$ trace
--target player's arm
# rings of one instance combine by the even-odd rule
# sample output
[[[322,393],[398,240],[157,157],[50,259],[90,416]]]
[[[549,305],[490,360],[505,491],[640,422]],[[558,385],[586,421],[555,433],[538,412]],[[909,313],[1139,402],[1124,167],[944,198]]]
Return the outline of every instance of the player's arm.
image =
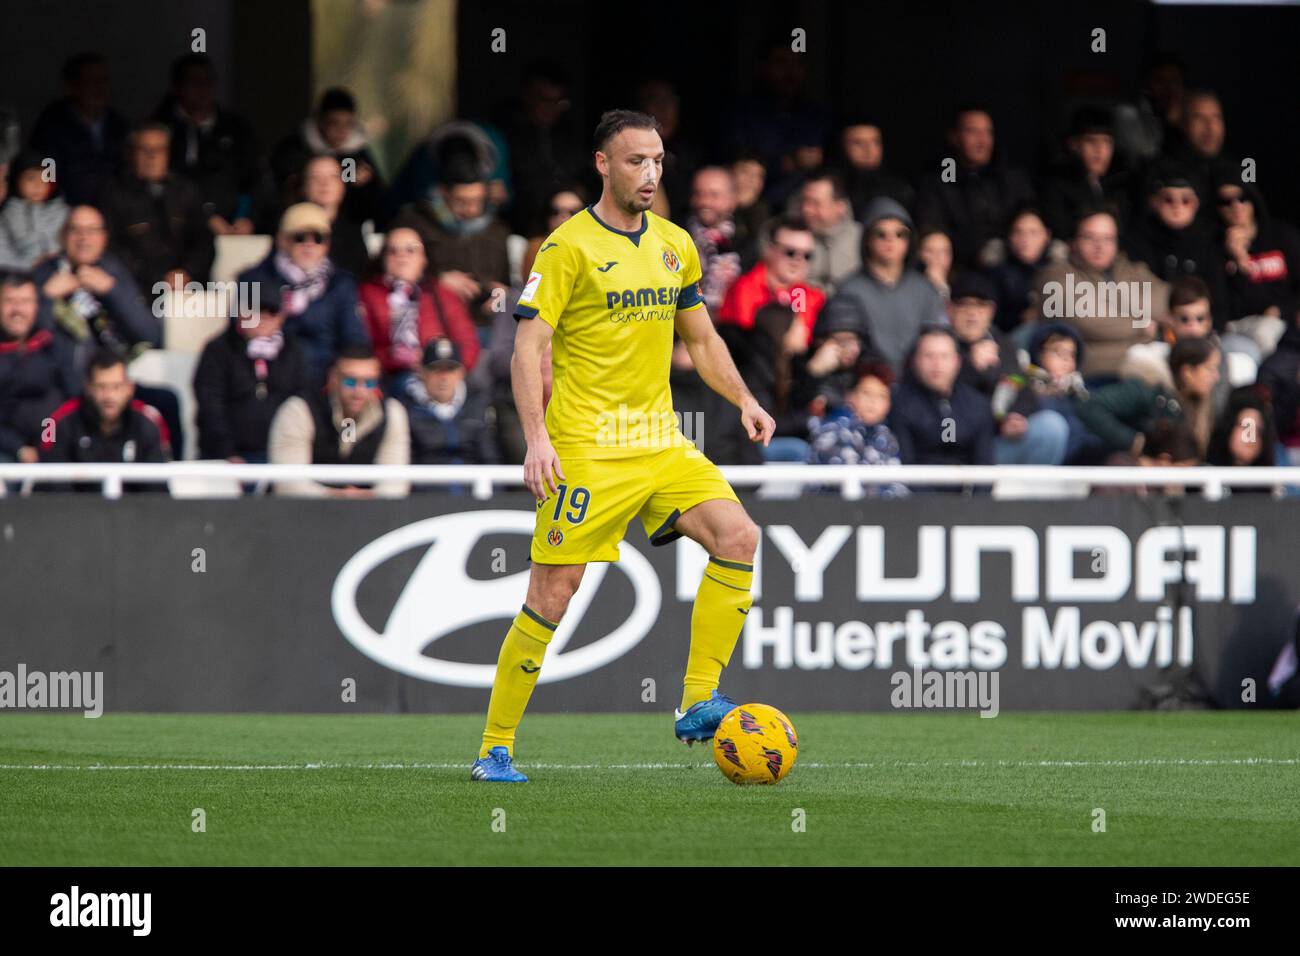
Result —
[[[684,342],[696,369],[709,387],[740,409],[742,423],[752,441],[762,440],[765,447],[770,442],[775,426],[774,420],[758,403],[745,384],[725,344],[717,332],[704,304],[676,312],[675,323],[676,331]]]
[[[564,477],[559,460],[546,430],[541,366],[543,356],[551,342],[554,331],[552,326],[539,318],[525,318],[518,321],[511,365],[513,393],[527,447],[524,465],[524,480],[527,487],[539,501],[555,491]]]

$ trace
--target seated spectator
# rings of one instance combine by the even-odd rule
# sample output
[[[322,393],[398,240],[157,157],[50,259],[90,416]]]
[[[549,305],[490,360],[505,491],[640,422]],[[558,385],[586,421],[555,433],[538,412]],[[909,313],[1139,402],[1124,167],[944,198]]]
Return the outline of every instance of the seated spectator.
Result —
[[[414,464],[496,464],[498,459],[492,435],[492,415],[486,391],[466,379],[466,367],[461,360],[459,347],[450,339],[440,338],[429,342],[424,351],[420,376],[409,379],[400,398],[407,411],[411,433],[411,459]]]
[[[193,385],[197,407],[196,418],[200,458],[223,459],[232,463],[266,463],[270,424],[281,405],[291,396],[307,394],[311,390],[310,371],[304,351],[296,339],[283,333],[284,317],[277,289],[263,289],[256,309],[232,318],[227,329],[206,344],[196,367]]]
[[[950,283],[953,270],[953,248],[951,240],[947,234],[938,229],[931,229],[921,234],[918,238],[916,260],[916,267],[930,282],[942,300],[947,301],[950,294]]]
[[[1288,323],[1300,308],[1300,234],[1290,225],[1271,216],[1256,185],[1241,183],[1239,174],[1225,172],[1216,179],[1215,192],[1218,213],[1223,227],[1223,256],[1225,263],[1227,298],[1226,321],[1233,321],[1252,316],[1273,316]]]
[[[1201,219],[1209,220],[1213,217],[1209,207],[1213,199],[1213,185],[1217,171],[1225,168],[1235,170],[1238,175],[1242,168],[1240,161],[1225,151],[1226,127],[1221,101],[1215,92],[1203,90],[1188,90],[1184,95],[1179,123],[1181,135],[1165,142],[1165,153],[1169,160],[1184,171],[1200,200]],[[1152,165],[1152,174],[1158,178],[1162,162],[1157,162]]]
[[[1164,319],[1160,324],[1156,340],[1132,346],[1126,356],[1126,365],[1131,371],[1137,367],[1137,363],[1153,362],[1162,368],[1166,366],[1172,345],[1180,338],[1203,338],[1212,342],[1220,354],[1221,377],[1212,395],[1212,412],[1216,417],[1225,407],[1232,388],[1227,375],[1227,355],[1223,343],[1214,330],[1209,292],[1204,282],[1194,276],[1186,276],[1176,280],[1170,287],[1169,307]]]
[[[1013,374],[1018,367],[1013,347],[992,324],[996,308],[995,292],[992,282],[979,272],[965,272],[959,276],[953,286],[947,309],[950,325],[957,338],[962,362],[959,380],[990,398],[1004,375]]]
[[[827,304],[821,319],[842,328],[855,327],[870,354],[887,362],[897,375],[905,369],[905,357],[924,324],[943,321],[944,312],[941,298],[927,279],[906,265],[913,224],[906,210],[891,199],[882,197],[872,201],[868,208],[862,237],[860,270],[847,279]]]
[[[78,389],[65,343],[58,341],[49,329],[37,328],[38,290],[29,273],[6,272],[0,275],[0,462],[36,462],[45,419]]]
[[[694,242],[699,254],[702,272],[701,286],[706,304],[712,313],[716,313],[733,282],[746,270],[752,268],[757,257],[753,248],[737,241],[734,215],[736,204],[734,184],[730,173],[722,167],[708,166],[695,173],[693,188],[690,198],[690,211],[684,226]]]
[[[736,208],[733,215],[736,225],[735,242],[758,246],[763,231],[771,216],[770,208],[764,198],[766,171],[762,160],[755,152],[742,152],[729,164],[736,192]]]
[[[994,283],[997,299],[996,327],[1007,334],[1034,322],[1035,311],[1031,301],[1035,277],[1052,262],[1064,259],[1068,251],[1064,243],[1055,242],[1039,211],[1034,206],[1022,206],[1014,213],[1010,221],[1005,244],[997,261],[987,268],[987,273]],[[1022,334],[1028,335],[1030,330],[1024,327]]]
[[[299,130],[280,142],[271,157],[271,167],[282,206],[286,207],[298,201],[303,189],[302,177],[309,158],[315,155],[326,154],[334,156],[349,174],[344,180],[347,186],[343,211],[347,219],[360,223],[373,220],[377,229],[385,227],[384,188],[365,128],[358,119],[355,99],[346,89],[330,88],[323,93],[312,116],[304,120]]]
[[[1155,276],[1169,283],[1184,275],[1196,275],[1209,286],[1217,330],[1222,330],[1227,309],[1226,277],[1223,258],[1205,221],[1197,217],[1201,200],[1187,173],[1178,167],[1164,162],[1155,174],[1146,212],[1138,217],[1128,239],[1128,253],[1135,262],[1145,263]]]
[[[491,124],[460,119],[453,119],[438,126],[423,140],[414,146],[395,179],[387,197],[387,209],[392,213],[398,212],[403,206],[432,196],[439,182],[440,171],[445,163],[458,157],[467,157],[478,166],[483,177],[489,183],[489,201],[500,209],[511,202],[509,157],[505,137]],[[537,224],[529,223],[529,231],[536,231]]]
[[[521,275],[526,277],[530,274],[538,251],[548,236],[564,222],[583,211],[586,205],[585,195],[579,186],[572,185],[559,187],[548,194],[542,219],[543,224],[543,232],[530,238],[520,266]]]
[[[958,380],[991,400],[1000,382],[1018,373],[1019,365],[1012,347],[991,324],[996,310],[995,292],[992,283],[980,273],[968,272],[959,276],[953,287],[949,307],[950,325],[958,341],[962,362]],[[995,415],[998,431],[994,455],[998,464],[1063,464],[1066,455],[1069,435],[1069,424],[1059,412],[1047,408],[1035,409],[1026,415],[1014,408],[1007,408],[1001,416]]]
[[[97,350],[107,350],[129,363],[141,354],[162,342],[162,324],[121,262],[107,250],[107,231],[102,215],[91,205],[72,208],[61,232],[61,253],[38,266],[33,275],[43,297],[51,304],[55,337],[64,342],[71,357],[73,379],[79,382],[86,373],[88,362]],[[183,448],[183,428],[178,395],[166,387],[135,385],[134,395],[164,416],[173,448]]]
[[[410,463],[410,434],[407,413],[397,399],[384,399],[380,390],[380,362],[367,347],[357,346],[344,347],[331,366],[326,389],[286,399],[272,419],[268,441],[269,461],[273,464],[363,464],[406,465]],[[300,497],[389,498],[405,497],[410,489],[407,481],[336,484],[306,480],[276,482],[275,494]]]
[[[995,157],[995,137],[992,117],[985,108],[969,105],[957,109],[949,133],[949,143],[955,163],[954,177],[943,177],[936,172],[926,178],[917,200],[917,220],[922,229],[939,228],[951,237],[958,267],[975,267],[985,243],[999,236],[1012,210],[1034,199],[1031,182],[1023,172],[999,162]]]
[[[1087,210],[1077,223],[1067,260],[1051,263],[1036,277],[1031,299],[1040,322],[1064,321],[1079,332],[1085,347],[1082,370],[1086,380],[1113,381],[1130,345],[1151,340],[1164,316],[1169,290],[1144,263],[1132,263],[1120,252],[1116,213],[1105,208]]]
[[[1224,411],[1219,417],[1212,432],[1205,464],[1226,467],[1270,467],[1277,464],[1277,439],[1271,403],[1265,390],[1257,386],[1247,386],[1233,390]],[[1233,491],[1270,491],[1267,487],[1248,488],[1243,486]]]
[[[58,184],[64,197],[70,206],[97,202],[104,187],[120,167],[129,124],[110,104],[111,90],[107,60],[99,53],[85,52],[74,56],[64,63],[61,73],[65,96],[47,107],[39,116],[32,131],[31,148],[40,155],[54,160]]]
[[[1166,369],[1158,371],[1147,366],[1141,370],[1148,378],[1131,377],[1096,390],[1077,406],[1078,414],[1088,429],[1102,441],[1107,452],[1126,452],[1134,458],[1142,456],[1148,435],[1159,420],[1172,419],[1186,422],[1194,435],[1199,457],[1203,457],[1208,444],[1212,420],[1211,395],[1219,379],[1220,352],[1209,340],[1202,338],[1185,338],[1177,341],[1171,351]]]
[[[465,307],[458,297],[427,272],[427,262],[420,236],[414,229],[398,227],[387,232],[381,260],[381,271],[362,284],[359,290],[359,310],[386,378],[385,394],[401,396],[409,379],[416,378],[426,346],[435,339],[449,339],[457,345],[459,358],[467,369],[473,369],[479,357],[480,347],[476,331]]]
[[[10,164],[11,189],[9,198],[0,206],[0,269],[24,271],[32,269],[42,260],[59,251],[59,235],[68,216],[68,206],[62,197],[53,195],[54,184],[47,179],[43,158],[32,151],[19,154]]]
[[[73,361],[77,379],[81,378],[92,353],[102,347],[131,358],[162,340],[161,323],[145,302],[136,283],[120,261],[107,250],[107,232],[102,215],[92,206],[78,206],[72,209],[61,232],[61,253],[37,267],[34,274],[43,296],[51,301],[58,334],[66,338],[74,352]]]
[[[814,237],[807,224],[795,217],[785,217],[770,224],[768,238],[764,241],[762,260],[730,286],[716,312],[716,320],[719,325],[733,325],[743,330],[753,329],[758,311],[773,301],[788,307],[800,318],[788,330],[789,350],[793,355],[806,352],[818,318],[826,300],[825,293],[808,282],[809,264],[813,255]]]
[[[168,427],[158,411],[138,398],[121,356],[108,351],[99,351],[92,357],[87,367],[83,393],[68,400],[51,414],[52,424],[44,433],[39,452],[39,461],[62,463],[133,462],[160,463],[171,459],[171,447]],[[42,485],[48,490],[100,491],[102,482],[87,482],[70,485],[60,484]],[[144,486],[128,484],[127,489],[142,490]]]
[[[856,220],[839,174],[828,169],[812,172],[805,180],[798,193],[798,213],[812,230],[815,241],[814,257],[810,266],[809,281],[831,294],[839,284],[861,267],[861,249],[864,232],[863,225]]]
[[[888,424],[898,441],[900,461],[904,464],[948,465],[990,465],[995,463],[995,425],[988,398],[958,380],[961,362],[956,335],[946,326],[928,325],[923,327],[906,361],[906,372],[902,381],[895,389]]]
[[[336,269],[329,257],[331,224],[325,211],[312,203],[299,203],[286,210],[281,219],[273,249],[267,258],[238,277],[240,283],[259,283],[263,296],[272,297],[270,290],[278,290],[285,319],[285,333],[300,339],[306,350],[314,388],[320,387],[341,349],[353,346],[369,346],[369,339],[358,315],[356,282],[349,273]]]
[[[302,175],[302,201],[314,204],[324,209],[331,224],[330,235],[330,261],[359,280],[369,269],[370,257],[363,234],[361,222],[352,218],[343,208],[346,189],[341,168],[336,157],[321,154],[308,160]]]
[[[1069,235],[1082,210],[1100,205],[1108,205],[1117,212],[1120,229],[1124,228],[1130,215],[1128,207],[1129,186],[1125,175],[1115,169],[1115,140],[1112,120],[1108,110],[1086,106],[1077,110],[1072,118],[1067,147],[1069,158],[1068,166],[1049,178],[1043,192],[1042,206],[1048,227],[1055,235]]]
[[[394,221],[394,225],[414,229],[420,233],[432,269],[438,280],[458,295],[469,310],[482,339],[486,339],[500,295],[509,287],[510,275],[507,249],[508,229],[498,218],[488,199],[488,185],[474,165],[465,161],[447,163],[442,179],[432,199],[406,206]]]
[[[189,180],[169,172],[170,129],[155,120],[138,125],[129,136],[128,167],[106,186],[99,204],[109,230],[109,245],[130,271],[138,287],[150,296],[160,294],[155,284],[182,285],[191,281],[207,282],[216,251],[199,192]]]
[[[205,53],[193,52],[176,59],[171,66],[169,90],[152,117],[170,130],[170,169],[188,178],[198,190],[202,211],[210,231],[215,235],[247,235],[255,232],[255,221],[263,219],[270,198],[251,125],[244,118],[218,105],[215,95],[216,84],[212,59]]]
[[[823,416],[828,409],[841,405],[856,381],[855,372],[864,353],[863,342],[855,317],[845,311],[819,323],[811,347],[793,364],[789,406],[791,410],[805,416]]]
[[[1015,413],[1030,423],[1039,414],[1048,411],[1058,414],[1066,423],[1067,437],[1063,463],[1091,464],[1101,451],[1101,443],[1087,429],[1077,415],[1075,404],[1088,396],[1078,369],[1083,347],[1079,333],[1069,326],[1060,323],[1036,326],[1027,350],[1018,353],[1019,369],[1002,380],[994,392],[991,402],[995,420],[1001,423]],[[1009,458],[1013,448],[1004,450]],[[999,463],[1004,452],[999,447]],[[1006,439],[999,437],[999,446]]]
[[[856,384],[846,393],[844,404],[831,410],[823,417],[814,417],[809,424],[811,453],[808,461],[813,464],[876,464],[895,465],[900,463],[898,442],[886,423],[890,410],[893,374],[886,364],[867,362],[856,367]],[[867,485],[866,492],[869,497],[892,498],[906,496],[909,492],[902,484],[893,483],[885,485]]]
[[[904,180],[896,176],[889,170],[885,161],[882,127],[873,119],[859,117],[844,123],[839,138],[839,154],[834,165],[844,180],[854,217],[860,221],[870,201],[881,196],[892,199],[905,207],[910,207],[914,200],[914,191]]]

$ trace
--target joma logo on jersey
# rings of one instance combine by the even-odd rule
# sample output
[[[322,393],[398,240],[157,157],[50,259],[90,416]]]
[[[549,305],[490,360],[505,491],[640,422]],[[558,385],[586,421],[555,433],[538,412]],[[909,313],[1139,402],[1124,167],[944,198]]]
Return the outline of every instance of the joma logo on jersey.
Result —
[[[655,305],[671,305],[676,303],[681,287],[659,287],[649,288],[615,290],[606,293],[607,307],[611,309]]]

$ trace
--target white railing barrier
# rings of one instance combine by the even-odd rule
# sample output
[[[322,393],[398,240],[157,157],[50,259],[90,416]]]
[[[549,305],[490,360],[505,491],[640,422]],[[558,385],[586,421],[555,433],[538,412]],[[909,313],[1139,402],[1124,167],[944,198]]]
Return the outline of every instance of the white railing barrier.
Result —
[[[845,499],[863,498],[864,486],[897,483],[912,486],[991,486],[1002,481],[1047,486],[1077,485],[1115,487],[1200,487],[1205,499],[1220,499],[1226,486],[1275,488],[1300,485],[1300,467],[1242,468],[1205,467],[1189,468],[1006,466],[803,465],[795,462],[748,466],[722,466],[721,471],[736,488],[776,484],[821,487],[838,485]],[[413,485],[468,486],[476,499],[490,499],[498,489],[522,488],[522,467],[517,465],[286,465],[234,464],[218,461],[162,463],[28,464],[0,464],[0,482],[20,482],[24,493],[43,482],[101,482],[105,497],[119,498],[124,484],[165,482],[173,478],[213,479],[262,484],[301,480],[364,483],[405,480]]]

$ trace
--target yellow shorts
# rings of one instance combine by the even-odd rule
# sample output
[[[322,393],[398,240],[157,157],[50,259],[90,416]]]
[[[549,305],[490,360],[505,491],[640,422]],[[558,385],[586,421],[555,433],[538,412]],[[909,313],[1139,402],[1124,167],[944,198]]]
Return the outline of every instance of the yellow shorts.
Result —
[[[663,545],[682,536],[672,525],[682,513],[702,502],[714,499],[739,500],[719,469],[689,442],[638,456],[611,459],[571,458],[561,455],[560,464],[566,478],[555,492],[539,503],[530,554],[532,562],[543,564],[578,564],[618,561],[618,547],[633,516],[640,518],[652,545]]]

